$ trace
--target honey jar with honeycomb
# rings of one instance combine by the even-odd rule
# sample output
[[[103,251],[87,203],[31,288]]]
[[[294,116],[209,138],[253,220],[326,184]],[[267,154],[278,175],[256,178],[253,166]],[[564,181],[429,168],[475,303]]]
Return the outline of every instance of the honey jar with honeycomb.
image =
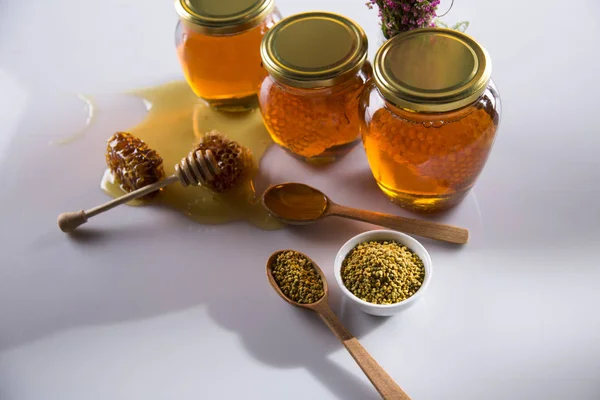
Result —
[[[282,20],[265,35],[261,45],[261,54],[264,65],[269,74],[263,81],[259,93],[259,103],[264,122],[274,142],[299,158],[312,163],[324,163],[331,162],[348,153],[360,140],[359,98],[371,73],[370,64],[366,61],[368,45],[367,38],[362,28],[352,21],[340,15],[324,12],[311,12],[293,15]]]
[[[382,191],[398,205],[417,211],[434,212],[450,208],[459,203],[474,185],[487,160],[493,145],[501,116],[501,103],[499,94],[491,78],[491,60],[486,50],[472,38],[458,31],[438,28],[423,28],[397,35],[383,44],[375,56],[373,80],[366,86],[360,103],[361,129],[363,143],[372,173]]]
[[[266,74],[261,62],[260,51],[260,43],[265,33],[281,18],[273,0],[175,0],[175,6],[179,19],[176,30],[176,43],[178,57],[187,81],[196,95],[203,99],[216,109],[227,111],[244,111],[256,105],[256,96],[259,86]]]

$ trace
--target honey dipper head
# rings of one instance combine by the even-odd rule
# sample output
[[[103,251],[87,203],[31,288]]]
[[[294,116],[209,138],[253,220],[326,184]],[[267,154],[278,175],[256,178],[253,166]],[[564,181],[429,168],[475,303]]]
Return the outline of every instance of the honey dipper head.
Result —
[[[164,178],[163,160],[156,151],[149,148],[145,142],[127,132],[117,132],[108,139],[106,153],[106,163],[113,175],[125,191],[130,192],[158,181]],[[157,191],[146,196],[147,198],[156,194]]]
[[[217,131],[212,131],[205,135],[194,149],[194,153],[200,150],[203,154],[209,149],[212,153],[221,172],[215,176],[213,180],[208,182],[205,186],[217,193],[224,193],[234,188],[239,185],[246,179],[250,179],[253,169],[253,161],[251,151],[238,143],[225,137]]]

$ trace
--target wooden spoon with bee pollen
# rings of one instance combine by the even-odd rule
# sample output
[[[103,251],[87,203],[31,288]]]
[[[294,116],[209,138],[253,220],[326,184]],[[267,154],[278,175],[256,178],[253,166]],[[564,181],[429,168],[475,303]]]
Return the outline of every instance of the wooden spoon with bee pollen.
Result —
[[[268,281],[276,292],[289,304],[311,310],[317,313],[329,328],[342,343],[384,400],[410,400],[410,398],[345,327],[332,310],[328,302],[328,286],[326,278],[322,271],[316,263],[304,254],[291,250],[281,250],[272,254],[268,260],[266,266],[266,270]],[[314,303],[306,304],[299,303],[288,298],[281,290],[274,278],[272,272],[273,265],[280,254],[289,251],[293,251],[304,257],[311,262],[315,270],[321,277],[323,284],[323,296]]]

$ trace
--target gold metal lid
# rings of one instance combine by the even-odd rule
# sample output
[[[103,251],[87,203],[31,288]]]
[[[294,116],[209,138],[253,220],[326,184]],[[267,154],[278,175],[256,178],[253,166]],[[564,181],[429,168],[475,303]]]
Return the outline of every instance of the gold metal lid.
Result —
[[[343,16],[325,12],[309,12],[294,15],[284,19],[271,28],[263,38],[261,46],[261,55],[264,67],[275,80],[284,84],[299,88],[314,88],[332,86],[341,82],[356,74],[360,70],[367,58],[368,41],[365,33],[359,25]]]
[[[237,33],[259,25],[264,19],[274,8],[274,0],[175,0],[175,8],[181,20],[186,23],[193,29],[205,34],[228,34]]]
[[[424,28],[410,31],[394,36],[379,49],[374,59],[374,72],[375,82],[382,95],[389,101],[398,107],[420,112],[444,112],[457,109],[472,103],[484,93],[491,75],[491,60],[486,50],[469,36],[455,30],[438,28]]]

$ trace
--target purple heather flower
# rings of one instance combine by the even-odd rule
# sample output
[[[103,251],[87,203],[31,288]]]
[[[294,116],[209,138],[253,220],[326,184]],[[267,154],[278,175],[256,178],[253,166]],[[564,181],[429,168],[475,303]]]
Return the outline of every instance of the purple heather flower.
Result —
[[[378,13],[381,23],[382,32],[387,39],[399,33],[413,29],[433,25],[433,23],[440,0],[368,0],[367,5],[371,8],[376,4],[379,8]]]

